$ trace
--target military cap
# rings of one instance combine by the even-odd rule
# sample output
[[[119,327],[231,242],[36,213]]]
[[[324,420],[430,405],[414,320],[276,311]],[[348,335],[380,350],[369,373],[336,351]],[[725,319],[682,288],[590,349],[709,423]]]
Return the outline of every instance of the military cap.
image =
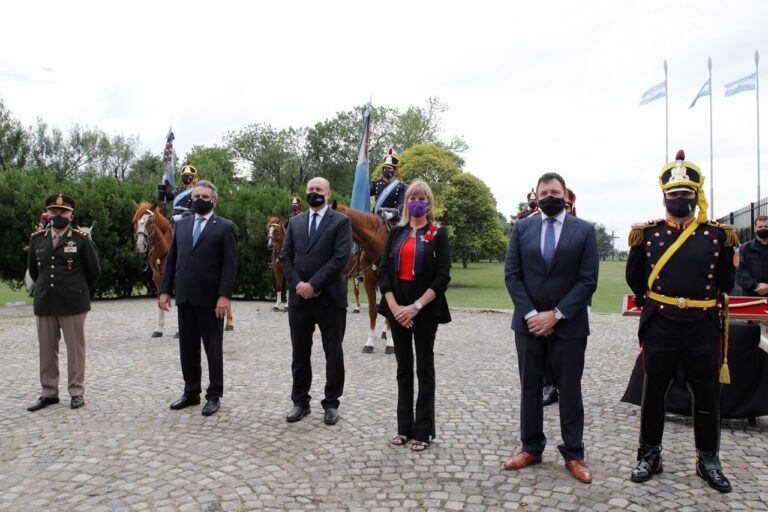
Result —
[[[390,146],[387,153],[384,158],[383,167],[399,168],[399,160],[395,154],[393,148]]]
[[[533,188],[527,195],[527,199],[528,201],[537,199],[537,195]]]
[[[191,175],[197,177],[198,173],[197,169],[193,166],[192,166],[190,161],[188,160],[187,160],[183,168],[182,172],[182,176],[187,175]]]
[[[676,156],[676,160],[667,164],[663,167],[659,177],[659,182],[661,187],[664,192],[686,191],[697,192],[703,187],[704,178],[699,167],[695,164],[685,160],[685,154],[683,150],[679,150]]]
[[[76,202],[71,196],[62,193],[58,193],[50,196],[46,198],[45,203],[45,208],[60,208],[65,209],[71,211],[74,209]]]

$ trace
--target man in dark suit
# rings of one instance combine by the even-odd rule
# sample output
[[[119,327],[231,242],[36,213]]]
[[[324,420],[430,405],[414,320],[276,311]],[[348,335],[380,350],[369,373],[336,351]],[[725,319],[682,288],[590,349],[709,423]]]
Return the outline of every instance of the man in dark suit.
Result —
[[[307,201],[310,207],[309,211],[291,218],[280,256],[280,262],[284,274],[289,284],[289,322],[291,334],[293,387],[291,396],[294,406],[285,419],[289,422],[298,421],[310,413],[310,394],[312,372],[310,359],[314,326],[319,325],[326,361],[326,374],[325,397],[321,403],[325,411],[324,420],[327,425],[334,425],[339,419],[338,407],[344,384],[344,366],[342,345],[346,322],[347,294],[343,269],[349,257],[352,238],[350,218],[326,206],[331,195],[329,181],[317,176],[307,183]]]
[[[528,217],[517,222],[512,232],[506,258],[505,273],[506,286],[515,306],[512,324],[515,336],[521,385],[521,430],[522,450],[503,464],[505,469],[519,469],[541,462],[546,440],[543,430],[542,388],[545,368],[548,362],[560,389],[560,419],[563,442],[558,447],[572,476],[583,483],[591,483],[592,475],[584,460],[583,430],[584,416],[581,389],[584,357],[589,329],[587,307],[597,285],[599,261],[594,227],[587,222],[566,213],[566,183],[558,173],[545,173],[539,180],[537,186],[538,206],[542,214]]]
[[[234,225],[231,221],[215,215],[213,210],[218,201],[217,189],[212,183],[203,180],[196,185],[192,193],[192,208],[195,214],[179,220],[176,224],[167,258],[158,301],[160,308],[170,311],[170,294],[174,292],[178,308],[180,351],[181,364],[185,387],[182,396],[169,407],[176,410],[200,403],[201,381],[200,340],[204,346],[208,362],[210,383],[206,393],[207,402],[202,411],[203,416],[209,416],[218,411],[223,393],[223,361],[222,346],[224,321],[234,289],[237,270],[237,243]]]

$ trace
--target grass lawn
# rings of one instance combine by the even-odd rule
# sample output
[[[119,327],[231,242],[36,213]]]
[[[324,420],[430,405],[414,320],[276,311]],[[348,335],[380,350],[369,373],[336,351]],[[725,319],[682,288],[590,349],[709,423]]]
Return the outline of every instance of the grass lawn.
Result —
[[[9,303],[16,302],[24,302],[28,304],[32,304],[32,297],[23,289],[14,291],[4,282],[0,281],[0,307],[4,306]]]
[[[467,269],[462,268],[460,263],[454,265],[451,270],[452,279],[447,294],[449,306],[460,307],[501,309],[512,309],[512,303],[505,286],[503,263],[470,263]],[[608,261],[600,263],[600,272],[597,291],[593,298],[593,311],[607,313],[620,313],[622,296],[630,292],[624,280],[625,262],[614,262]],[[0,282],[0,308],[8,303],[21,301],[31,304],[32,299],[24,290],[12,291],[6,283]],[[361,302],[366,303],[365,293],[361,288]],[[350,303],[353,300],[350,286]]]

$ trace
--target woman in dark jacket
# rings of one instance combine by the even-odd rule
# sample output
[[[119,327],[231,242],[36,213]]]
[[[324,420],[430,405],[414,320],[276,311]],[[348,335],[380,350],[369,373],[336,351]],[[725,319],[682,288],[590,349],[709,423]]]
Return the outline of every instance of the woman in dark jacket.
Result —
[[[435,375],[433,347],[438,324],[451,321],[445,293],[450,277],[451,258],[447,230],[434,222],[432,207],[434,200],[430,187],[423,180],[416,180],[407,188],[403,218],[391,232],[379,268],[379,287],[383,295],[378,311],[389,319],[397,363],[398,402],[397,409],[398,431],[391,443],[400,447],[413,438],[411,449],[418,452],[425,450],[435,435],[434,415]],[[416,356],[416,371],[419,387],[414,416],[413,398],[414,394],[413,361],[414,345]]]

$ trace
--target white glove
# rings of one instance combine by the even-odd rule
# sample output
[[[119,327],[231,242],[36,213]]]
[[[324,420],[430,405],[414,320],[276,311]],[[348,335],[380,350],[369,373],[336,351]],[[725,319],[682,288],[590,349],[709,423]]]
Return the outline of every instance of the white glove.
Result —
[[[173,221],[176,222],[180,221],[184,216],[181,214],[175,214],[177,215],[173,215],[172,218]]]
[[[389,220],[391,220],[393,217],[394,219],[394,213],[388,211],[384,211],[382,215],[384,219]]]

